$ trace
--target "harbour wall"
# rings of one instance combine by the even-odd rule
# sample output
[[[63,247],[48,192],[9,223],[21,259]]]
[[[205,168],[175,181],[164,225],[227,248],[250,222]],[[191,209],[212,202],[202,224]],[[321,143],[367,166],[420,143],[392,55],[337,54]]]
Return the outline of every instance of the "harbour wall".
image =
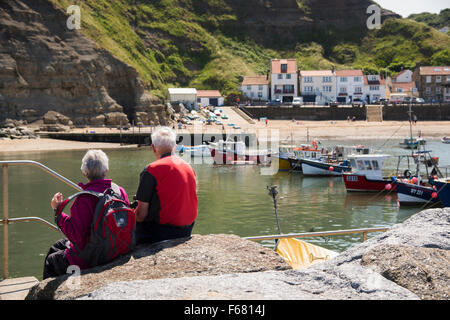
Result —
[[[245,107],[241,108],[246,114],[255,119],[265,117],[274,120],[303,120],[308,121],[345,120],[349,117],[361,121],[365,121],[367,117],[367,107],[361,107],[341,106],[337,107],[317,106],[309,106],[297,108],[293,108],[289,106],[269,107]],[[419,121],[450,121],[450,104],[435,104],[433,105],[412,105],[411,110],[417,117]],[[409,105],[390,105],[388,106],[382,106],[383,120],[388,121],[407,121],[409,117],[408,113],[409,109]]]
[[[43,133],[39,135],[42,138],[46,138],[87,142],[103,142],[127,144],[151,145],[151,133],[147,132],[143,133],[134,133],[130,132],[124,133],[81,133],[59,132],[53,133]],[[188,146],[200,145],[204,143],[213,142],[230,139],[236,141],[244,141],[247,146],[256,145],[257,139],[255,134],[251,133],[204,133],[200,134],[192,133],[177,133],[177,144]]]

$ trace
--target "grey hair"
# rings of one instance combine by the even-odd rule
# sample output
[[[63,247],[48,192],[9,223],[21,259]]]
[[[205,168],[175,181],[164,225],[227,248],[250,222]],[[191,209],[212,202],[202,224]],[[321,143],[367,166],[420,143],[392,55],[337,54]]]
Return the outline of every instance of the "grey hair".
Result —
[[[104,179],[109,169],[109,160],[106,154],[101,150],[89,150],[85,155],[82,160],[81,171],[90,181]]]
[[[176,145],[176,134],[171,128],[167,127],[158,127],[155,132],[153,132],[151,136],[152,142],[155,148],[159,150],[159,152],[167,153],[168,152],[172,152]]]

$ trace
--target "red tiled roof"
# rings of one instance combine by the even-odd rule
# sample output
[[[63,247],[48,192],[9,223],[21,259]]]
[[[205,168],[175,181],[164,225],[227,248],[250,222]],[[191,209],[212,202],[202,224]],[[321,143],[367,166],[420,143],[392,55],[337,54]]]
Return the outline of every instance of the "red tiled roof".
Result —
[[[363,71],[361,70],[337,70],[336,72],[336,76],[343,77],[359,76],[363,76]]]
[[[397,91],[397,88],[402,88],[404,92],[405,91],[412,91],[413,88],[416,88],[416,85],[414,81],[410,82],[400,83],[393,83],[393,90],[396,91]]]
[[[269,83],[269,81],[266,76],[245,76],[242,83],[242,86],[251,85],[268,85]]]
[[[281,70],[281,65],[283,64],[287,64],[287,72],[282,72],[284,73],[288,73],[292,74],[297,72],[297,66],[296,59],[273,59],[271,63],[271,73],[276,74],[282,73]]]
[[[386,82],[385,79],[380,77],[379,80],[373,81],[368,81],[367,76],[364,76],[364,84],[367,85],[385,85]]]
[[[427,67],[420,67],[420,75],[450,75],[450,66],[429,66]]]
[[[205,97],[222,97],[221,93],[217,90],[197,90],[197,96],[198,98]]]

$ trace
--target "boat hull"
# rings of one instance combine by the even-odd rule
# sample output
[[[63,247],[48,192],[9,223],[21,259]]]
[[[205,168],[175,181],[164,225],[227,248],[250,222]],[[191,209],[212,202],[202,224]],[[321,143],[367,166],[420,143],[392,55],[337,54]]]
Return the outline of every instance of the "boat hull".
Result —
[[[297,172],[302,172],[302,160],[300,159],[293,159],[291,158],[287,161],[289,161],[289,165],[291,170]]]
[[[377,192],[386,191],[386,185],[391,184],[390,192],[396,192],[396,185],[391,183],[391,181],[387,179],[383,179],[377,180],[373,179],[369,179],[364,175],[360,175],[348,173],[343,173],[342,175],[347,192]]]
[[[232,165],[236,163],[236,162],[250,164],[270,164],[271,158],[270,154],[262,154],[254,155],[242,154],[238,154],[234,152],[226,152],[219,150],[215,149],[211,149],[211,155],[214,161],[214,164],[227,164]]]
[[[450,183],[447,182],[447,183],[439,181],[434,181],[434,183],[437,188],[439,197],[444,207],[450,207]]]
[[[424,186],[397,181],[395,182],[398,198],[400,205],[422,205],[426,204],[431,205],[436,205],[440,204],[440,197],[433,198],[432,194],[437,191],[430,187]]]
[[[291,170],[291,165],[289,160],[285,158],[279,157],[278,156],[279,164],[279,170]]]
[[[308,176],[341,176],[343,172],[347,172],[351,171],[351,167],[342,166],[318,161],[307,160],[303,159],[301,164],[303,175]],[[333,170],[330,170],[330,167],[333,167]]]

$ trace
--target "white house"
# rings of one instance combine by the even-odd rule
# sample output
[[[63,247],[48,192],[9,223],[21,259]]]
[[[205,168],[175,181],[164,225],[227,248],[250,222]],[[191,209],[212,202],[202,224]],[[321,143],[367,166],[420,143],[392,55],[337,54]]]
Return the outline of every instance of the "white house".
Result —
[[[380,99],[386,99],[386,80],[378,75],[365,75],[364,78],[364,90],[363,99],[370,103]]]
[[[341,103],[351,103],[355,99],[363,99],[364,83],[364,75],[362,70],[339,70],[335,72],[336,76],[336,100]]]
[[[196,110],[197,94],[197,90],[194,88],[170,88],[168,89],[169,95],[169,101],[172,103],[176,102],[184,104],[186,108],[191,109],[194,107]]]
[[[296,59],[275,59],[271,61],[271,96],[272,100],[279,99],[283,102],[292,102],[294,97],[297,97],[299,92],[298,87],[298,79],[297,66]]]
[[[262,100],[266,101],[269,100],[269,80],[267,76],[244,76],[240,89],[247,98],[254,100]]]
[[[223,106],[224,104],[224,98],[218,90],[198,90],[197,93],[197,103],[201,105],[202,107],[211,106]]]
[[[304,102],[314,102],[317,104],[323,104],[327,103],[331,100],[334,100],[336,95],[336,80],[335,73],[331,70],[300,70],[300,92]]]
[[[410,70],[407,69],[403,70],[393,77],[392,78],[392,82],[395,83],[409,83],[413,81],[412,76],[413,78],[413,72]]]

